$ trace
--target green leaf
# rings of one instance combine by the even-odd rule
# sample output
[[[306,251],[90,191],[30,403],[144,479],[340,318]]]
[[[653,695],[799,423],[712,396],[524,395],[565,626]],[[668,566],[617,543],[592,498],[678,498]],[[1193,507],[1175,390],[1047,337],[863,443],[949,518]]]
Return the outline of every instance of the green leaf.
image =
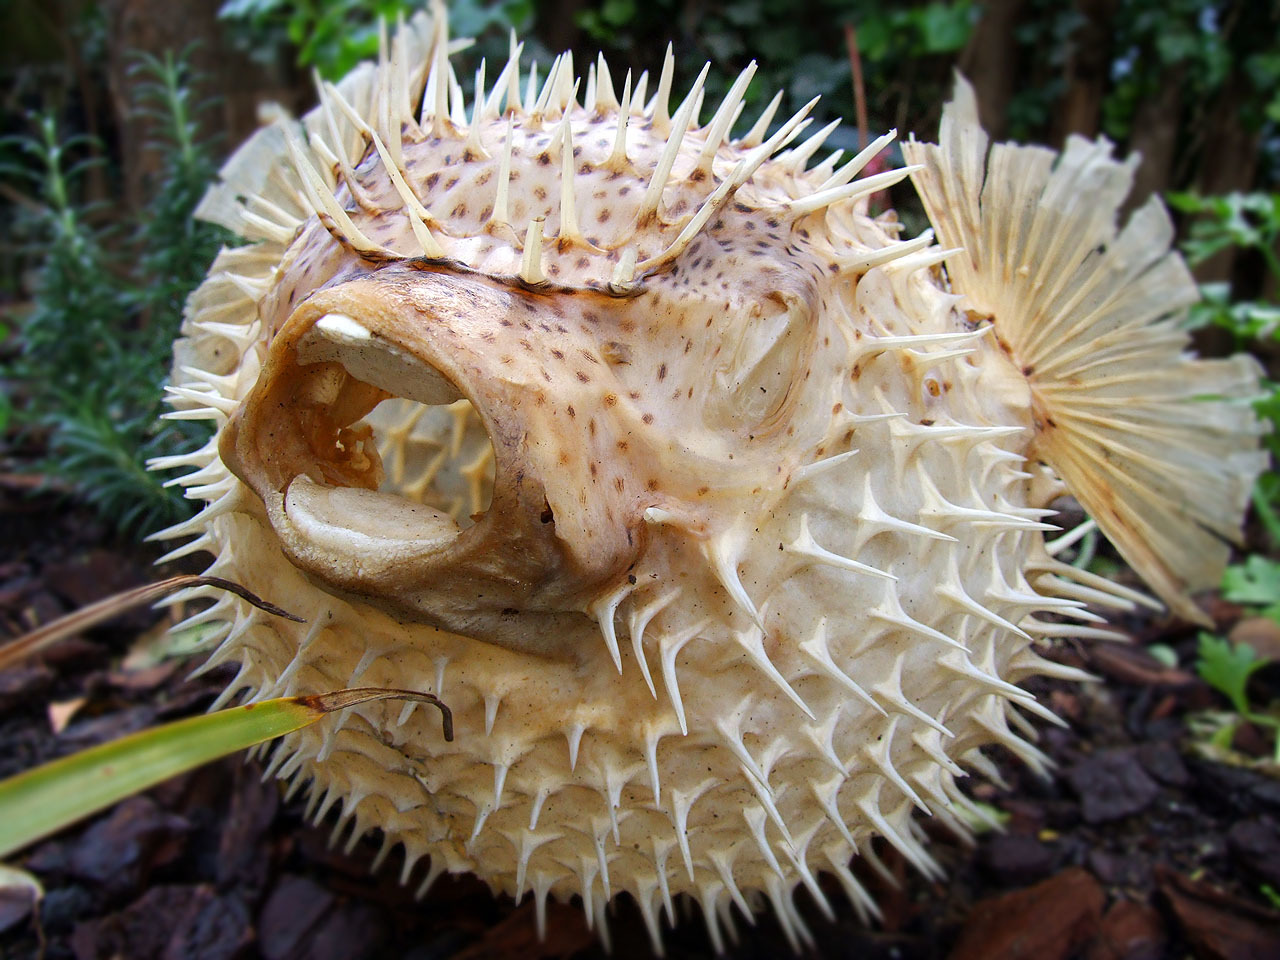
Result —
[[[1222,583],[1223,598],[1234,603],[1263,607],[1262,615],[1276,619],[1280,614],[1280,564],[1261,555],[1253,554],[1248,557],[1244,564],[1229,566],[1224,573]]]
[[[635,17],[636,7],[634,0],[605,0],[600,9],[601,18],[612,27],[621,27],[631,22]]]
[[[204,763],[304,727],[325,715],[306,699],[286,698],[238,707],[171,723],[54,761],[0,782],[0,858],[5,856],[115,802]]]
[[[369,689],[341,691],[322,695],[272,699],[173,722],[56,760],[0,782],[0,859],[122,799],[207,762],[303,728],[331,712],[377,699],[409,699],[433,703],[443,711],[445,739],[452,740],[452,722],[447,708],[434,697],[409,691]]]
[[[1258,658],[1252,647],[1246,644],[1233,645],[1227,640],[1203,631],[1199,637],[1197,672],[1210,685],[1229,698],[1238,714],[1245,716],[1250,713],[1246,691],[1246,687],[1250,676],[1268,662]]]
[[[930,54],[949,53],[961,49],[968,40],[972,21],[969,3],[946,4],[935,2],[928,5],[917,13],[917,22],[923,51]]]

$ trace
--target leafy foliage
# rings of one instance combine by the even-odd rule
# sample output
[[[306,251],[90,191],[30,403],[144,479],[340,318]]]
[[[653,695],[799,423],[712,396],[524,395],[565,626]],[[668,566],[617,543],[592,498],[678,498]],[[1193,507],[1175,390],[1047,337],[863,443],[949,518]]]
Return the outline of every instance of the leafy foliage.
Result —
[[[145,216],[127,232],[95,227],[91,211],[74,202],[76,186],[91,162],[84,160],[86,137],[61,138],[55,118],[48,114],[32,118],[35,133],[9,141],[27,162],[8,165],[1,173],[34,189],[40,199],[28,228],[32,244],[43,251],[31,307],[15,332],[19,353],[2,375],[18,386],[10,417],[29,436],[44,437],[48,457],[41,469],[58,476],[120,531],[149,530],[190,513],[188,504],[144,468],[145,458],[184,450],[204,439],[204,428],[184,422],[161,421],[160,390],[186,295],[202,276],[222,239],[219,229],[194,222],[190,215],[215,167],[207,148],[199,142],[182,57],[142,58],[136,68],[147,80],[139,87],[140,107],[156,120],[154,148],[161,152],[161,178]]]
[[[1261,607],[1260,615],[1280,621],[1280,564],[1261,555],[1249,555],[1243,564],[1231,566],[1225,571],[1222,583],[1223,598],[1235,603]]]
[[[1221,748],[1229,748],[1237,726],[1242,722],[1270,728],[1275,736],[1275,761],[1280,764],[1280,715],[1254,710],[1249,701],[1247,687],[1251,676],[1270,663],[1259,657],[1249,644],[1236,644],[1207,632],[1202,632],[1199,637],[1198,657],[1196,667],[1201,678],[1229,699],[1237,717],[1223,726],[1214,735],[1214,743]]]
[[[1192,265],[1199,264],[1220,253],[1233,248],[1260,260],[1274,285],[1280,285],[1280,193],[1235,193],[1223,196],[1203,197],[1193,193],[1174,193],[1167,198],[1173,208],[1194,217],[1182,249]],[[1236,298],[1229,283],[1209,283],[1201,285],[1202,301],[1193,307],[1187,324],[1193,329],[1210,326],[1229,331],[1236,349],[1261,349],[1280,338],[1280,304],[1261,298]],[[1254,505],[1274,545],[1280,546],[1280,477],[1274,465],[1280,458],[1280,383],[1269,380],[1264,381],[1265,392],[1253,402],[1256,412],[1271,428],[1264,442],[1272,454],[1273,467],[1259,478],[1254,494]]]
[[[378,23],[380,17],[394,23],[398,16],[408,16],[417,5],[403,0],[343,0],[319,4],[302,0],[229,0],[220,8],[219,16],[236,24],[241,32],[241,45],[263,59],[274,56],[277,48],[285,43],[296,48],[298,65],[317,68],[328,79],[338,79],[363,59],[376,55],[378,48]]]
[[[1246,690],[1249,677],[1268,662],[1259,658],[1249,644],[1236,644],[1207,632],[1201,632],[1199,639],[1197,670],[1202,679],[1227,697],[1239,715],[1245,716],[1251,713]]]
[[[1236,643],[1207,632],[1199,634],[1198,658],[1195,666],[1201,678],[1228,698],[1237,716],[1214,733],[1214,742],[1227,749],[1240,721],[1271,728],[1276,734],[1276,762],[1280,764],[1280,717],[1272,710],[1268,712],[1257,711],[1250,704],[1247,689],[1251,677],[1271,662],[1260,657],[1250,644]],[[1254,553],[1242,564],[1229,567],[1222,578],[1223,597],[1232,602],[1259,608],[1259,614],[1280,622],[1280,563]]]
[[[316,68],[325,79],[337,80],[362,60],[376,56],[379,42],[379,19],[393,25],[399,17],[409,17],[424,4],[410,0],[337,0],[319,4],[305,0],[227,0],[219,10],[219,16],[236,30],[238,44],[261,59],[271,60],[285,47],[295,49],[298,66]],[[533,0],[503,0],[485,5],[475,0],[464,0],[449,5],[452,32],[458,36],[477,36],[492,29],[504,35],[510,27],[526,30],[534,10]],[[499,52],[496,46],[489,53]]]

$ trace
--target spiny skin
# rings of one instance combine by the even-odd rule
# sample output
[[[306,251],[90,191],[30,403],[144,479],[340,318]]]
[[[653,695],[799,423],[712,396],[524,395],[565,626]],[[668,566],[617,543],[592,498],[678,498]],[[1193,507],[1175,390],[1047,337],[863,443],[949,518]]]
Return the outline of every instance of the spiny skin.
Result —
[[[1082,602],[1150,602],[1053,560],[1043,538],[1059,453],[1106,461],[1153,420],[1185,450],[1157,493],[1184,502],[1208,483],[1223,502],[1189,512],[1229,533],[1258,470],[1257,427],[1246,407],[1185,403],[1207,383],[1226,396],[1249,391],[1257,371],[1190,360],[1164,326],[1154,347],[1110,344],[1178,306],[1186,276],[1164,242],[1122,263],[1088,258],[1115,238],[1112,208],[1077,260],[1038,256],[1075,230],[1068,204],[1008,253],[998,232],[1009,217],[979,196],[986,150],[965,88],[949,111],[942,152],[917,150],[931,213],[965,254],[898,239],[894,217],[868,217],[864,197],[906,173],[852,179],[882,142],[846,166],[807,163],[821,140],[783,151],[804,126],[803,111],[762,144],[762,131],[725,141],[750,70],[705,125],[697,88],[669,112],[670,60],[647,107],[628,76],[619,99],[603,59],[589,71],[584,106],[567,57],[520,101],[514,57],[492,92],[465,103],[448,67],[442,11],[402,29],[382,57],[329,90],[299,132],[286,120],[260,133],[231,161],[201,211],[258,243],[223,253],[189,304],[172,416],[214,418],[219,434],[203,451],[157,464],[197,468],[181,480],[206,511],[164,535],[196,537],[174,552],[213,552],[212,573],[234,579],[307,619],[304,626],[269,619],[229,596],[192,619],[221,623],[211,663],[241,664],[224,700],[377,685],[431,691],[453,708],[457,736],[446,744],[435,717],[410,705],[369,704],[283,739],[270,770],[309,789],[318,820],[337,805],[351,844],[372,827],[405,852],[404,879],[429,856],[424,888],[443,870],[473,872],[514,897],[580,896],[590,923],[620,891],[634,896],[660,951],[660,915],[681,892],[698,899],[717,947],[732,904],[745,916],[767,897],[794,943],[807,936],[791,898],[799,883],[829,912],[815,874],[834,873],[863,917],[877,910],[848,867],[880,835],[925,873],[938,873],[912,817],[920,809],[964,832],[959,812],[977,816],[955,779],[994,769],[979,751],[993,742],[1042,767],[1024,712],[1054,718],[1015,684],[1031,675],[1076,676],[1035,653],[1036,638],[1107,632],[1036,617],[1046,612],[1096,622]],[[1097,294],[1066,336],[1035,339],[1058,315],[1031,312],[979,263],[984,255],[1040,291],[1039,266],[1081,266],[1079,289]],[[1107,292],[1159,268],[1164,285],[1137,304]],[[1113,536],[1112,515],[1089,500],[1112,480],[1103,461],[1083,498]],[[1072,380],[1052,376],[1055,342],[1076,350]],[[1153,584],[1182,610],[1193,576]],[[1089,364],[1103,363],[1102,406],[1092,415]],[[1124,168],[1107,157],[1090,160],[1109,176]],[[1034,371],[1017,351],[1030,342],[1038,352]]]

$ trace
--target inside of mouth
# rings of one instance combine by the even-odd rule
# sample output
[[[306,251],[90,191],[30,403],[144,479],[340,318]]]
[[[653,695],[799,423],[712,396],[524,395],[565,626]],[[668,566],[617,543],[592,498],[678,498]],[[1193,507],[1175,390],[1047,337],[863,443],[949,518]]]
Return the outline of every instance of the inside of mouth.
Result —
[[[298,344],[298,424],[311,460],[295,472],[286,492],[286,511],[314,540],[374,543],[414,541],[446,543],[479,519],[490,508],[495,474],[494,449],[477,411],[458,389],[431,364],[378,337],[350,317],[331,313],[317,322]]]

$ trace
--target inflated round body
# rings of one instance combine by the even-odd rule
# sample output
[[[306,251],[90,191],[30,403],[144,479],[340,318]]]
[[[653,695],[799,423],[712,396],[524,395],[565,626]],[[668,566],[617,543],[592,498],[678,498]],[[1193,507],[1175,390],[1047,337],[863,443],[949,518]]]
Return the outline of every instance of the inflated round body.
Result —
[[[353,841],[374,827],[405,852],[405,877],[426,856],[430,873],[469,871],[512,896],[580,896],[591,919],[620,891],[634,896],[659,943],[659,913],[681,892],[697,898],[710,922],[769,899],[793,935],[803,935],[790,896],[824,870],[838,875],[861,913],[875,909],[848,866],[881,835],[924,872],[936,871],[912,818],[921,810],[960,828],[972,809],[956,780],[990,768],[980,749],[996,742],[1039,765],[1028,716],[1048,713],[1015,684],[1034,673],[1067,673],[1035,652],[1048,637],[1099,632],[1082,603],[1144,600],[1051,558],[1047,504],[1070,488],[1166,601],[1177,604],[1222,558],[1195,538],[1235,528],[1257,462],[1255,425],[1244,408],[1187,402],[1198,392],[1240,393],[1257,375],[1247,364],[1191,361],[1164,315],[1182,305],[1189,283],[1152,206],[1117,236],[1113,215],[1130,173],[1100,146],[1075,143],[1053,171],[1041,152],[995,147],[983,181],[986,145],[963,88],[939,147],[910,144],[911,169],[855,180],[877,146],[846,164],[811,161],[823,135],[803,141],[804,114],[729,138],[750,69],[707,120],[698,86],[670,111],[670,61],[657,80],[615,82],[601,59],[580,91],[569,57],[521,96],[518,51],[493,88],[465,99],[450,70],[443,26],[420,17],[389,44],[381,61],[328,88],[302,126],[281,119],[235,156],[202,211],[254,242],[222,254],[191,303],[177,354],[176,416],[214,418],[218,432],[183,482],[208,508],[173,532],[216,556],[212,569],[306,619],[294,625],[224,597],[198,619],[223,622],[212,661],[241,664],[227,695],[258,698],[352,687],[404,688],[438,695],[455,718],[451,743],[429,706],[366,703],[284,739],[271,766],[310,791],[318,818],[336,808]],[[913,171],[947,250],[900,237],[896,218],[867,214],[868,195]],[[1105,218],[1058,202],[1072,176],[1109,200]]]

